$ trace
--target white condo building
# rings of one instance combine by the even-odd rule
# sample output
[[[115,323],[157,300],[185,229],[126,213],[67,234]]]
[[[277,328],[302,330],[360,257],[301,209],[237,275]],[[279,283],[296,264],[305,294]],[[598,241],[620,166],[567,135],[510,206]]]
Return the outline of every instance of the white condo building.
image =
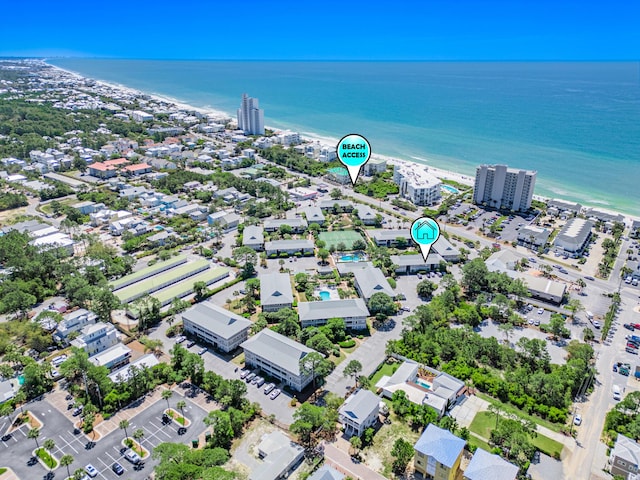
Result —
[[[242,97],[241,105],[237,112],[237,118],[238,128],[244,131],[245,134],[256,135],[264,135],[264,111],[259,108],[259,102],[257,98],[250,97],[245,93]]]
[[[414,164],[403,163],[395,166],[394,171],[393,180],[399,187],[399,192],[400,196],[409,200],[415,204],[421,206],[427,206],[432,205],[439,201],[441,197],[441,192],[440,187],[442,182],[426,170]]]
[[[521,170],[509,168],[505,165],[481,165],[476,169],[476,174],[473,201],[477,204],[485,204],[491,207],[508,209],[515,211],[525,211],[530,208],[534,190],[537,172],[528,170]]]

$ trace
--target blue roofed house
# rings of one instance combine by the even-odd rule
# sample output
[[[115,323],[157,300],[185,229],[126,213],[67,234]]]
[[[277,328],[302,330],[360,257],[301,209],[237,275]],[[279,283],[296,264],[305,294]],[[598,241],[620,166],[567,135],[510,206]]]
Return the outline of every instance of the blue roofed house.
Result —
[[[464,440],[454,435],[448,430],[442,429],[433,424],[429,424],[414,446],[415,454],[414,467],[416,471],[421,473],[426,479],[449,480],[454,480],[458,473],[465,444]]]
[[[482,449],[478,448],[474,454],[464,473],[463,480],[516,480],[520,469],[515,465],[508,462],[499,456],[488,452]]]

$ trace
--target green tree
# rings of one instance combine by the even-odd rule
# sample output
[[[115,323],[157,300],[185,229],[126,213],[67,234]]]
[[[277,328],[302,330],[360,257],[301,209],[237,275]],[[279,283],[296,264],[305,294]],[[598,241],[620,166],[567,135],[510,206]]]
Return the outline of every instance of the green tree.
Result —
[[[385,316],[385,317],[397,314],[398,309],[397,305],[390,296],[382,292],[378,292],[373,294],[369,300],[368,305],[369,310],[372,315],[376,315],[381,314]]]
[[[333,344],[327,337],[324,333],[318,332],[306,342],[306,346],[315,350],[325,355],[329,355],[333,349]]]
[[[583,340],[588,343],[592,342],[595,338],[594,332],[590,329],[590,328],[586,327],[583,330]]]
[[[357,360],[351,360],[346,366],[343,373],[344,377],[352,377],[354,380],[358,377],[362,370],[362,364]]]
[[[419,297],[423,298],[427,298],[431,297],[436,290],[438,286],[432,282],[428,280],[424,280],[419,282],[416,288],[417,293]]]
[[[74,462],[74,458],[72,455],[66,454],[60,458],[60,465],[66,467],[68,475],[68,478],[72,478],[69,467]]]
[[[125,443],[128,439],[128,436],[127,429],[130,425],[129,421],[125,419],[119,422],[119,428],[123,430],[124,430],[125,436]]]
[[[171,390],[163,390],[161,394],[162,399],[166,400],[167,404],[167,408],[170,409],[169,399],[172,397],[173,393],[173,391]]]
[[[326,264],[326,261],[329,256],[330,256],[330,252],[324,248],[319,248],[318,252],[317,250],[317,255],[321,260],[322,264]]]
[[[552,314],[550,320],[550,329],[553,336],[557,339],[561,337],[565,329],[565,322],[562,316],[558,314]]]
[[[73,478],[75,480],[82,480],[86,475],[86,473],[84,469],[83,468],[79,468],[74,471]]]
[[[311,352],[300,359],[299,363],[300,371],[304,376],[308,375],[312,376],[313,388],[315,391],[316,385],[316,378],[324,378],[330,372],[331,364],[322,355],[317,352]]]
[[[184,422],[184,409],[186,406],[186,402],[183,400],[181,400],[177,402],[176,406],[180,411],[182,416],[183,424]]]
[[[135,439],[139,446],[142,450],[142,446],[141,442],[145,435],[145,433],[143,429],[140,428],[135,430],[132,436]]]
[[[29,439],[33,439],[35,441],[37,449],[41,448],[39,446],[38,439],[40,435],[40,430],[36,428],[34,428],[29,430],[28,435],[27,435]]]
[[[52,454],[54,449],[55,449],[55,442],[53,439],[49,438],[44,441],[43,445],[44,449],[48,451],[51,455]],[[48,468],[51,472],[53,469],[53,465]]]
[[[296,435],[297,435],[301,443],[308,447],[312,447],[315,440],[312,435],[319,427],[325,425],[327,417],[326,414],[326,408],[318,406],[305,402],[293,413],[294,422],[291,424],[290,431]]]
[[[485,263],[481,258],[477,258],[464,265],[462,269],[463,275],[461,283],[469,296],[473,297],[482,291],[486,291],[487,285],[487,278],[489,273]]]
[[[362,446],[362,440],[357,436],[352,436],[350,439],[350,444],[355,454],[359,454],[358,453]]]
[[[413,456],[413,445],[409,442],[401,438],[397,438],[395,442],[392,449],[391,454],[394,458],[393,465],[393,470],[398,474],[403,474],[405,471],[409,462]]]
[[[565,308],[571,312],[571,317],[572,321],[575,321],[575,317],[576,313],[584,309],[584,308],[582,304],[578,299],[573,298],[571,299],[570,299]]]
[[[197,281],[199,282],[194,282],[193,286],[193,290],[195,293],[195,302],[197,303],[203,300],[207,287],[206,283],[203,281]]]

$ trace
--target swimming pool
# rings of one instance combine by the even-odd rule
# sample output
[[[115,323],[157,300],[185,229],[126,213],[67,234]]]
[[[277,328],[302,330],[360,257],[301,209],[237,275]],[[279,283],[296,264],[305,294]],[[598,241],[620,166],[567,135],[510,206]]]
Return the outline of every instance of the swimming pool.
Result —
[[[364,253],[360,252],[354,252],[356,253],[342,255],[338,257],[338,261],[341,262],[355,262],[366,261],[367,259],[366,255]]]
[[[331,295],[329,291],[323,290],[322,290],[318,292],[318,294],[321,300],[324,301],[330,300]]]
[[[21,375],[17,377],[18,379],[19,385],[21,386],[23,385],[25,380],[24,381],[24,377],[25,376]]]
[[[426,389],[430,389],[431,387],[431,385],[422,379],[418,378],[417,378],[415,382],[418,385]]]
[[[452,194],[456,194],[460,193],[459,190],[449,185],[443,184],[439,186],[441,187],[440,188]]]

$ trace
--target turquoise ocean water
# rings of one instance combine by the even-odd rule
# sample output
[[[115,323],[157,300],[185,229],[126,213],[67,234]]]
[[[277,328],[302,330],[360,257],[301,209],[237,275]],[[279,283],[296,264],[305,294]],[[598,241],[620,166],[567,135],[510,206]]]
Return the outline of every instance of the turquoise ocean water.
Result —
[[[349,133],[359,133],[367,137],[374,152],[472,175],[480,163],[505,163],[509,166],[538,170],[536,194],[564,198],[640,216],[640,63],[530,63],[383,62],[243,62],[76,59],[53,59],[50,63],[86,76],[165,96],[200,107],[208,107],[235,115],[243,92],[260,99],[267,125],[337,138]]]

